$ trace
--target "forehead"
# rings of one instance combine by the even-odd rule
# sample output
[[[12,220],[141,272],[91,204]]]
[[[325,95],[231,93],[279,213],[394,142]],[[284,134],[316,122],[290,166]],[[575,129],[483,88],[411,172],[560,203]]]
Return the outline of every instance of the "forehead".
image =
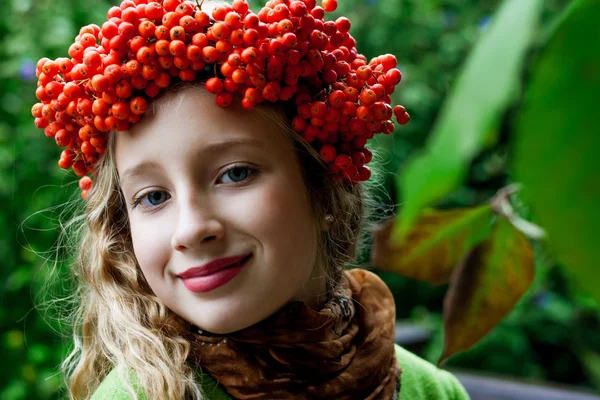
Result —
[[[115,148],[115,157],[118,170],[120,174],[131,167],[149,160],[161,162],[168,162],[167,156],[171,158],[194,152],[199,155],[204,152],[211,154],[226,150],[232,146],[249,146],[260,147],[274,151],[281,151],[285,148],[291,148],[291,143],[276,125],[262,116],[255,110],[246,110],[238,106],[225,109],[216,105],[214,95],[199,87],[188,87],[175,92],[167,93],[153,104],[153,111],[148,113],[139,123],[133,126],[127,132],[117,133]]]

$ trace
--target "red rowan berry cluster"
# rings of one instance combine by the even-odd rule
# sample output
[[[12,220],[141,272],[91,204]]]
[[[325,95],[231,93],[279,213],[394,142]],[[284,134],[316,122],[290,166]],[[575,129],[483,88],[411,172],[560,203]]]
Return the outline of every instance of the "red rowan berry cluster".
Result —
[[[292,121],[292,128],[317,150],[337,179],[352,186],[371,177],[367,165],[373,155],[364,145],[377,133],[391,134],[394,129],[393,114],[401,125],[408,122],[410,116],[402,106],[391,107],[390,95],[401,80],[395,57],[388,54],[369,61],[356,51],[356,42],[349,32],[351,24],[345,16],[333,21],[324,21],[325,13],[336,10],[338,0],[323,0],[319,7],[314,0],[269,0],[257,15],[250,11],[246,0],[234,0],[231,5],[217,5],[210,15],[201,9],[201,4],[180,0],[124,0],[119,7],[111,7],[102,26],[88,25],[82,28],[68,52],[70,58],[42,59],[37,63],[38,87],[35,94],[40,101],[32,107],[35,124],[64,148],[58,164],[65,169],[72,168],[81,179],[80,185],[84,199],[91,185],[91,179],[85,176],[105,151],[109,131],[124,131],[140,120],[147,108],[147,99],[155,96],[176,80],[189,81],[206,78],[206,89],[216,95],[216,104],[228,108],[237,96],[247,110],[263,102],[289,101],[297,110]]]

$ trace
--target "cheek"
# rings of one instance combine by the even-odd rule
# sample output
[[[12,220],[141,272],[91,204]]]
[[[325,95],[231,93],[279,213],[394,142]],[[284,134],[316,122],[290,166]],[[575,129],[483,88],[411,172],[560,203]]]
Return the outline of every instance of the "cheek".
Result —
[[[271,187],[267,190],[262,190],[258,193],[250,214],[256,237],[263,244],[267,263],[275,268],[279,267],[287,270],[291,265],[296,265],[310,273],[312,269],[316,255],[317,238],[312,214],[308,202],[304,197],[303,192],[294,189],[294,185],[286,184],[281,184]],[[303,275],[302,271],[296,272]]]
[[[156,229],[156,223],[152,224],[141,223],[134,220],[130,224],[133,247],[136,258],[141,269],[144,275],[150,284],[155,281],[162,278],[163,272],[163,267],[165,266],[169,256],[170,240],[167,233],[169,230],[167,221],[159,221],[161,229]]]

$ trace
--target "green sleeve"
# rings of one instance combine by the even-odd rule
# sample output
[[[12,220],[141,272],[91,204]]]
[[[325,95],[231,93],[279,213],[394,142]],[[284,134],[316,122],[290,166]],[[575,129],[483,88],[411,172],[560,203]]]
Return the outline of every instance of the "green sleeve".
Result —
[[[207,400],[231,400],[231,398],[225,391],[222,386],[218,384],[218,382],[207,373],[203,374],[200,374],[198,379],[201,384],[202,390]]]
[[[430,363],[396,345],[396,353],[399,364],[402,370],[400,399],[421,400],[470,400],[469,396],[463,387],[453,375],[436,367]],[[106,377],[93,395],[91,400],[132,400],[131,396],[121,381],[116,370],[112,370]],[[231,400],[231,398],[215,380],[208,374],[199,374],[198,379],[207,400]],[[138,392],[139,400],[147,399],[142,393]]]
[[[133,398],[130,393],[121,380],[116,369],[113,369],[104,379],[92,396],[90,400],[129,400]],[[134,389],[137,390],[138,400],[146,400],[146,396],[134,385]]]
[[[423,359],[397,345],[396,346],[396,353],[399,365],[402,370],[401,379],[400,399],[421,400],[469,400],[470,398],[465,389],[451,373],[440,369]]]
[[[120,379],[117,371],[114,368],[105,378],[91,397],[91,400],[132,400],[133,398]],[[199,381],[206,400],[231,400],[231,398],[213,378],[208,374],[198,374],[198,381]],[[138,400],[146,400],[146,396],[139,389],[137,392]],[[137,389],[135,384],[133,388]]]

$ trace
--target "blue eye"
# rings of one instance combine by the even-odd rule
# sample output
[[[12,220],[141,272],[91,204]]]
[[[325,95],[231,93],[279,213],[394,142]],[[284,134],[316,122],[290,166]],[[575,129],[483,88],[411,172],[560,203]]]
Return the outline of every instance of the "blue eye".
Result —
[[[142,203],[143,208],[150,208],[155,207],[161,204],[165,201],[171,196],[167,192],[163,191],[151,191],[135,198],[132,205],[132,209],[141,203]],[[150,205],[143,204],[143,200],[147,199]]]
[[[241,182],[245,180],[250,176],[258,171],[254,168],[243,166],[235,166],[228,170],[222,175],[220,179],[222,183],[237,183]],[[227,179],[227,178],[231,181],[227,182],[223,182],[223,179]]]
[[[240,183],[247,180],[254,175],[258,173],[258,169],[251,167],[238,165],[231,168],[223,173],[219,179],[219,183],[232,184]],[[159,206],[171,197],[166,191],[150,191],[145,193],[144,193],[133,199],[131,207],[133,209],[140,205],[145,209],[151,209]]]

